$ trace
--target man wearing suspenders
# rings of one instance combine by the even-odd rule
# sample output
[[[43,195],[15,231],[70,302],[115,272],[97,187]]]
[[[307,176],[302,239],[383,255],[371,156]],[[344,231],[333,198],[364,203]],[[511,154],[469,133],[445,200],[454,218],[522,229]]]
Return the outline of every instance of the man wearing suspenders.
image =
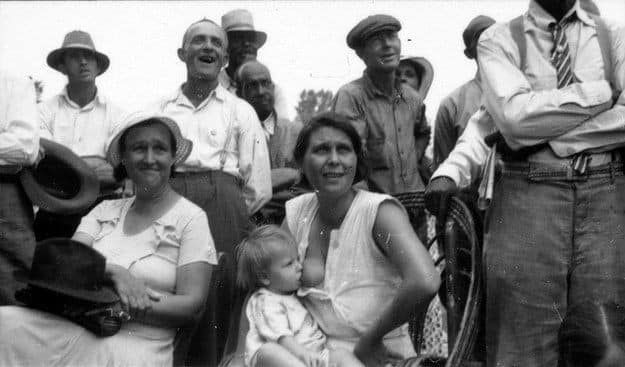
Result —
[[[625,259],[625,178],[623,174],[623,158],[619,149],[625,145],[625,97],[621,92],[625,83],[625,30],[607,26],[603,20],[588,13],[574,0],[563,1],[531,0],[528,12],[508,24],[498,24],[485,31],[478,45],[479,64],[482,69],[485,107],[474,115],[454,151],[433,177],[427,193],[430,199],[452,190],[454,185],[466,183],[479,172],[479,166],[496,160],[480,140],[488,134],[486,143],[495,143],[503,161],[501,175],[496,181],[486,219],[484,255],[486,282],[486,338],[488,366],[556,366],[558,359],[557,335],[562,319],[569,308],[589,298],[598,302],[613,301],[622,304],[625,300],[625,277],[622,270]]]
[[[265,136],[255,111],[249,104],[225,89],[218,81],[218,75],[228,60],[227,50],[228,44],[226,35],[219,25],[208,19],[203,19],[190,25],[183,36],[182,45],[178,50],[178,58],[187,65],[187,80],[170,96],[159,101],[157,109],[177,121],[184,136],[193,142],[193,149],[187,160],[177,168],[171,184],[175,190],[202,208],[207,214],[211,231],[217,250],[234,255],[235,246],[240,242],[251,224],[249,216],[258,211],[272,196],[269,155]],[[200,328],[190,345],[186,365],[217,365],[223,349],[230,315],[237,321],[241,300],[233,299],[234,283],[220,285],[215,296],[211,299]]]

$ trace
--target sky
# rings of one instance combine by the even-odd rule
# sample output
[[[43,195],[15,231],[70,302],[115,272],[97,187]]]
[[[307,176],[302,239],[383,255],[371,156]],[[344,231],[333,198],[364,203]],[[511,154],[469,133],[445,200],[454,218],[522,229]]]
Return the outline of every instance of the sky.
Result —
[[[295,108],[301,89],[328,89],[334,92],[342,85],[361,76],[364,64],[345,43],[346,34],[361,19],[371,14],[386,13],[398,18],[404,26],[399,33],[403,55],[427,57],[434,66],[434,80],[426,101],[428,118],[432,122],[441,99],[457,87],[474,76],[476,63],[464,57],[461,33],[470,20],[478,14],[488,15],[499,21],[508,21],[528,9],[528,0],[505,0],[337,1],[266,1],[172,1],[8,2],[0,1],[0,69],[16,75],[29,75],[44,82],[44,100],[60,92],[66,82],[65,76],[47,66],[45,60],[48,53],[61,46],[64,35],[71,30],[80,29],[91,33],[97,49],[110,57],[111,65],[108,71],[97,79],[98,90],[127,110],[139,109],[164,95],[171,94],[185,79],[185,68],[176,55],[183,33],[190,23],[205,17],[220,23],[221,15],[232,9],[245,8],[253,12],[256,29],[268,33],[267,43],[259,50],[258,59],[270,68],[274,81],[283,89],[290,106],[291,117],[295,116]],[[606,18],[620,24],[625,24],[625,0],[595,0]]]

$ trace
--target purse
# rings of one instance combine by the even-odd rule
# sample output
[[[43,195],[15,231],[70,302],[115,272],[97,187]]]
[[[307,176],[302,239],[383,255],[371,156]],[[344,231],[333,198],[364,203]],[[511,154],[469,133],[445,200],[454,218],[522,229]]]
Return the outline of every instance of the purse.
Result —
[[[123,322],[129,320],[129,315],[123,310],[119,301],[108,303],[93,302],[73,297],[40,287],[29,285],[29,286],[16,292],[15,297],[27,307],[58,315],[83,327],[99,337],[107,337],[116,334],[120,329]]]

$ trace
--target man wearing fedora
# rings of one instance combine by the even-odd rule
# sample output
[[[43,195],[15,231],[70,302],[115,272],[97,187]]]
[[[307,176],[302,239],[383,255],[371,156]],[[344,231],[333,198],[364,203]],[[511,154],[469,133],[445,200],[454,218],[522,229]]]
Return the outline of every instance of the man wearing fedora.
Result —
[[[61,47],[50,52],[47,58],[47,65],[67,76],[67,84],[60,93],[39,105],[39,120],[41,131],[41,137],[53,140],[69,148],[77,155],[83,158],[88,165],[96,171],[103,195],[111,194],[118,187],[112,175],[112,168],[105,160],[105,144],[112,135],[116,124],[123,122],[124,112],[100,93],[96,85],[96,78],[108,69],[110,61],[106,55],[96,50],[94,43],[89,33],[77,29],[66,34]],[[62,216],[40,210],[35,221],[35,229],[38,240],[53,237],[71,237],[79,222],[82,215]]]
[[[369,168],[367,183],[372,191],[382,192],[407,198],[413,193],[422,190],[424,185],[419,173],[419,165],[429,141],[430,129],[423,115],[423,99],[417,91],[401,82],[396,73],[400,63],[401,45],[398,32],[401,28],[400,22],[392,16],[380,14],[367,17],[354,26],[347,36],[347,45],[354,50],[364,63],[366,67],[362,77],[343,86],[339,89],[333,102],[333,111],[348,116],[363,141],[365,160]],[[424,209],[417,208],[409,211],[410,220],[416,231],[424,227],[426,217]]]
[[[255,29],[252,15],[248,10],[242,9],[235,9],[223,15],[221,21],[221,25],[227,35],[228,41],[228,51],[229,59],[228,64],[221,72],[219,76],[219,81],[229,92],[236,93],[237,85],[235,74],[238,68],[247,61],[256,60],[258,50],[265,44],[267,37],[266,33]],[[275,84],[275,110],[278,116],[283,117],[288,119],[290,115],[288,110],[287,101],[280,87]]]
[[[33,231],[33,215],[32,206],[19,182],[18,174],[24,167],[33,165],[38,158],[39,150],[39,135],[36,120],[36,96],[33,83],[26,78],[14,78],[0,73],[0,305],[9,305],[15,303],[14,293],[19,284],[14,277],[15,270],[25,271],[29,269],[35,246],[35,239]]]

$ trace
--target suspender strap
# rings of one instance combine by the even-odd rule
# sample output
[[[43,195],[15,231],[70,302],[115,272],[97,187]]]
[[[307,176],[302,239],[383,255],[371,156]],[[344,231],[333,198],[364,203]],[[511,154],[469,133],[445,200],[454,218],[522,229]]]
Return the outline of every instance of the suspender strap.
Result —
[[[606,80],[612,83],[612,63],[610,31],[606,23],[601,17],[589,13],[589,16],[592,18],[596,25],[596,31],[604,65],[605,80]],[[520,57],[520,64],[519,66],[522,71],[526,68],[527,50],[527,46],[524,34],[523,16],[519,16],[510,21],[509,25],[512,37],[518,48]]]
[[[613,73],[612,68],[612,52],[611,45],[610,32],[607,25],[604,20],[600,17],[593,14],[589,14],[594,21],[596,25],[596,32],[598,40],[602,55],[604,66],[605,80],[609,81],[612,85],[613,80],[612,77]]]
[[[520,63],[519,67],[521,71],[524,71],[526,66],[527,50],[526,40],[524,34],[523,15],[517,17],[510,21],[509,25],[512,37],[518,48],[520,57]]]

